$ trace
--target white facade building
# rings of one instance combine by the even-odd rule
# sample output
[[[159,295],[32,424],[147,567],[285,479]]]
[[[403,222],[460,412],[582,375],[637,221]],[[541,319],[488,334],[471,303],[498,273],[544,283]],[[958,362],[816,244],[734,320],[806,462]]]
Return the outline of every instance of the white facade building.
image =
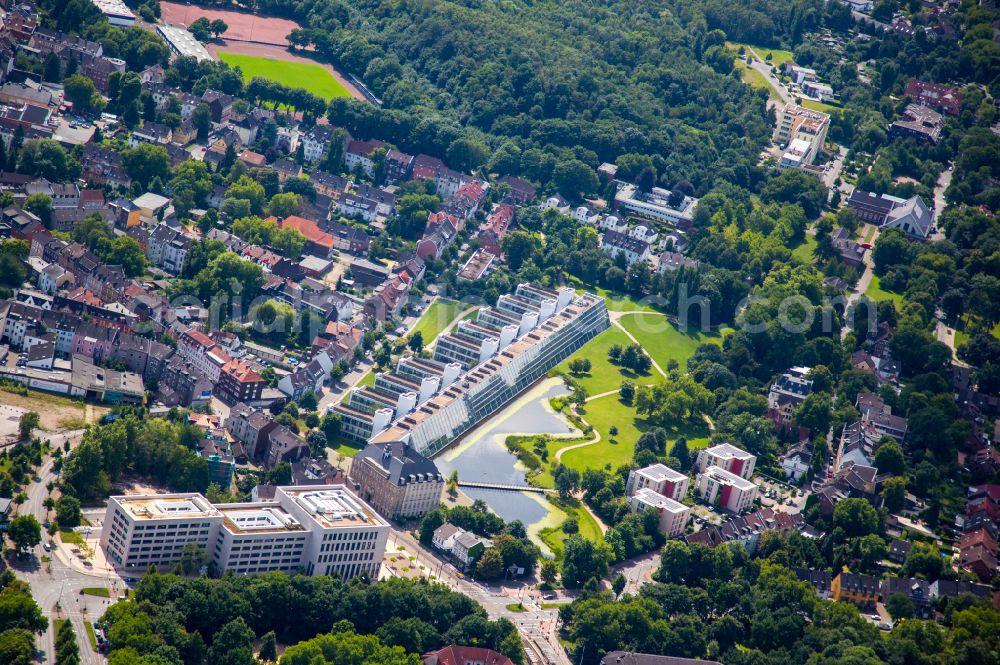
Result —
[[[721,468],[744,479],[748,479],[752,476],[756,460],[755,456],[728,443],[722,443],[699,451],[696,462],[696,466],[699,471],[703,471],[713,466]]]
[[[168,565],[180,560],[184,547],[193,544],[203,549],[220,573],[230,571],[236,574],[257,574],[278,571],[311,575],[339,575],[346,579],[360,575],[377,576],[389,532],[389,524],[343,485],[276,487],[274,500],[231,504],[212,504],[202,495],[194,493],[110,497],[105,516],[101,544],[110,562],[127,569],[143,570],[152,565]]]
[[[670,537],[681,535],[685,529],[692,509],[671,498],[662,495],[648,488],[643,488],[630,498],[630,504],[634,512],[641,512],[648,508],[656,510],[659,514],[659,529],[665,536]]]
[[[757,497],[758,491],[757,485],[737,475],[717,466],[709,466],[705,471],[697,476],[696,485],[697,492],[704,502],[711,504],[717,503],[719,507],[734,513],[740,513],[750,508]]]
[[[632,496],[641,490],[647,488],[657,493],[679,502],[688,494],[690,479],[687,475],[677,471],[661,463],[656,463],[641,469],[630,471],[626,486],[626,495]]]

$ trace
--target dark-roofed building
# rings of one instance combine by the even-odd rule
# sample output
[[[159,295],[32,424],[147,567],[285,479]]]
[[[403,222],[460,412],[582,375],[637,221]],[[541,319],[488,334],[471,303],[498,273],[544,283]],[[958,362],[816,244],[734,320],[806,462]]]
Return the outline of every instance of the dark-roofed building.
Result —
[[[857,217],[862,221],[880,225],[885,222],[889,214],[895,206],[903,203],[903,199],[883,194],[877,194],[856,188],[852,192],[847,201],[847,206],[852,209]]]
[[[810,584],[817,592],[822,597],[827,599],[830,595],[831,591],[832,573],[825,571],[820,571],[803,568],[796,568],[794,571],[799,580]]]
[[[533,200],[536,195],[536,189],[532,184],[525,180],[514,176],[506,175],[498,178],[498,183],[510,187],[504,200],[517,204],[524,204]]]
[[[901,564],[905,562],[907,556],[912,548],[912,543],[908,541],[899,539],[893,539],[889,546],[887,556],[890,561]]]
[[[895,594],[902,594],[912,601],[916,617],[922,619],[931,619],[934,615],[934,609],[931,604],[930,585],[927,581],[913,578],[902,578],[890,576],[883,580],[881,586],[882,603],[887,603],[890,597]]]
[[[831,597],[836,602],[848,602],[861,607],[872,607],[879,601],[879,582],[877,578],[869,575],[841,572],[831,581]]]
[[[433,461],[418,453],[406,443],[398,442],[381,445],[369,445],[352,459],[350,476],[359,495],[386,518],[399,519],[420,517],[438,506],[445,481]]]
[[[900,120],[897,120],[890,125],[889,131],[890,137],[897,138],[913,137],[918,140],[936,144],[940,139],[943,126],[943,119],[941,114],[925,106],[916,104],[910,104],[905,109]]]
[[[308,457],[310,450],[309,445],[285,426],[276,424],[274,428],[270,430],[266,436],[266,451],[263,461],[267,468],[273,468],[282,462],[294,462]]]
[[[615,259],[619,254],[623,255],[629,265],[649,258],[650,252],[650,246],[648,242],[613,230],[607,230],[601,238],[601,250]]]

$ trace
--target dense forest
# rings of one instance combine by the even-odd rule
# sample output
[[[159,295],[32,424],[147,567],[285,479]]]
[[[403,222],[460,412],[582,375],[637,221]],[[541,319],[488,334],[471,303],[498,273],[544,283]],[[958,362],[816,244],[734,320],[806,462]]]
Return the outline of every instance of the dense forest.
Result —
[[[719,175],[747,185],[756,156],[769,137],[762,94],[742,85],[732,74],[733,57],[724,47],[724,33],[708,30],[704,22],[684,27],[673,15],[667,3],[609,2],[478,3],[466,6],[449,2],[298,2],[264,0],[256,5],[261,11],[293,17],[308,28],[292,34],[294,44],[311,45],[347,71],[360,75],[383,100],[388,109],[419,113],[417,135],[431,133],[443,147],[462,137],[483,142],[495,151],[493,166],[500,172],[523,173],[538,181],[548,181],[557,163],[580,161],[592,167],[630,151],[653,155],[664,185],[686,178],[705,192]]]

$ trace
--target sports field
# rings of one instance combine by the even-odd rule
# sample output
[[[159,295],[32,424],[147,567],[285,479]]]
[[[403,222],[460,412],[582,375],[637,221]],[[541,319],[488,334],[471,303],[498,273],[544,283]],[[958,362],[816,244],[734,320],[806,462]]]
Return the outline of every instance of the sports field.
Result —
[[[321,98],[328,99],[351,96],[347,89],[330,74],[322,65],[314,63],[273,60],[254,56],[222,51],[216,54],[220,60],[234,67],[238,66],[242,70],[245,80],[249,81],[252,77],[260,77],[270,79],[292,88],[302,88]]]

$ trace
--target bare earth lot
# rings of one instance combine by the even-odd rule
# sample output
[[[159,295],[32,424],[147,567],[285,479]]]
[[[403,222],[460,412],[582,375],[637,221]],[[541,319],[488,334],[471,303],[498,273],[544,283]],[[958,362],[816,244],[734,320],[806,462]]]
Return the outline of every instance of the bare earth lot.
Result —
[[[200,17],[204,17],[210,20],[221,19],[229,26],[224,36],[230,40],[248,41],[281,46],[288,46],[287,36],[291,31],[300,27],[296,22],[286,19],[257,16],[251,13],[202,7],[172,2],[161,2],[161,20],[168,24],[187,26]]]
[[[40,428],[49,432],[65,429],[73,429],[82,423],[92,423],[111,410],[106,407],[90,405],[64,397],[30,390],[28,397],[0,390],[0,405],[7,408],[0,409],[0,435],[7,432],[8,425],[12,425],[16,434],[20,414],[25,411],[34,411],[40,414]],[[16,418],[12,423],[6,420],[11,417]]]

